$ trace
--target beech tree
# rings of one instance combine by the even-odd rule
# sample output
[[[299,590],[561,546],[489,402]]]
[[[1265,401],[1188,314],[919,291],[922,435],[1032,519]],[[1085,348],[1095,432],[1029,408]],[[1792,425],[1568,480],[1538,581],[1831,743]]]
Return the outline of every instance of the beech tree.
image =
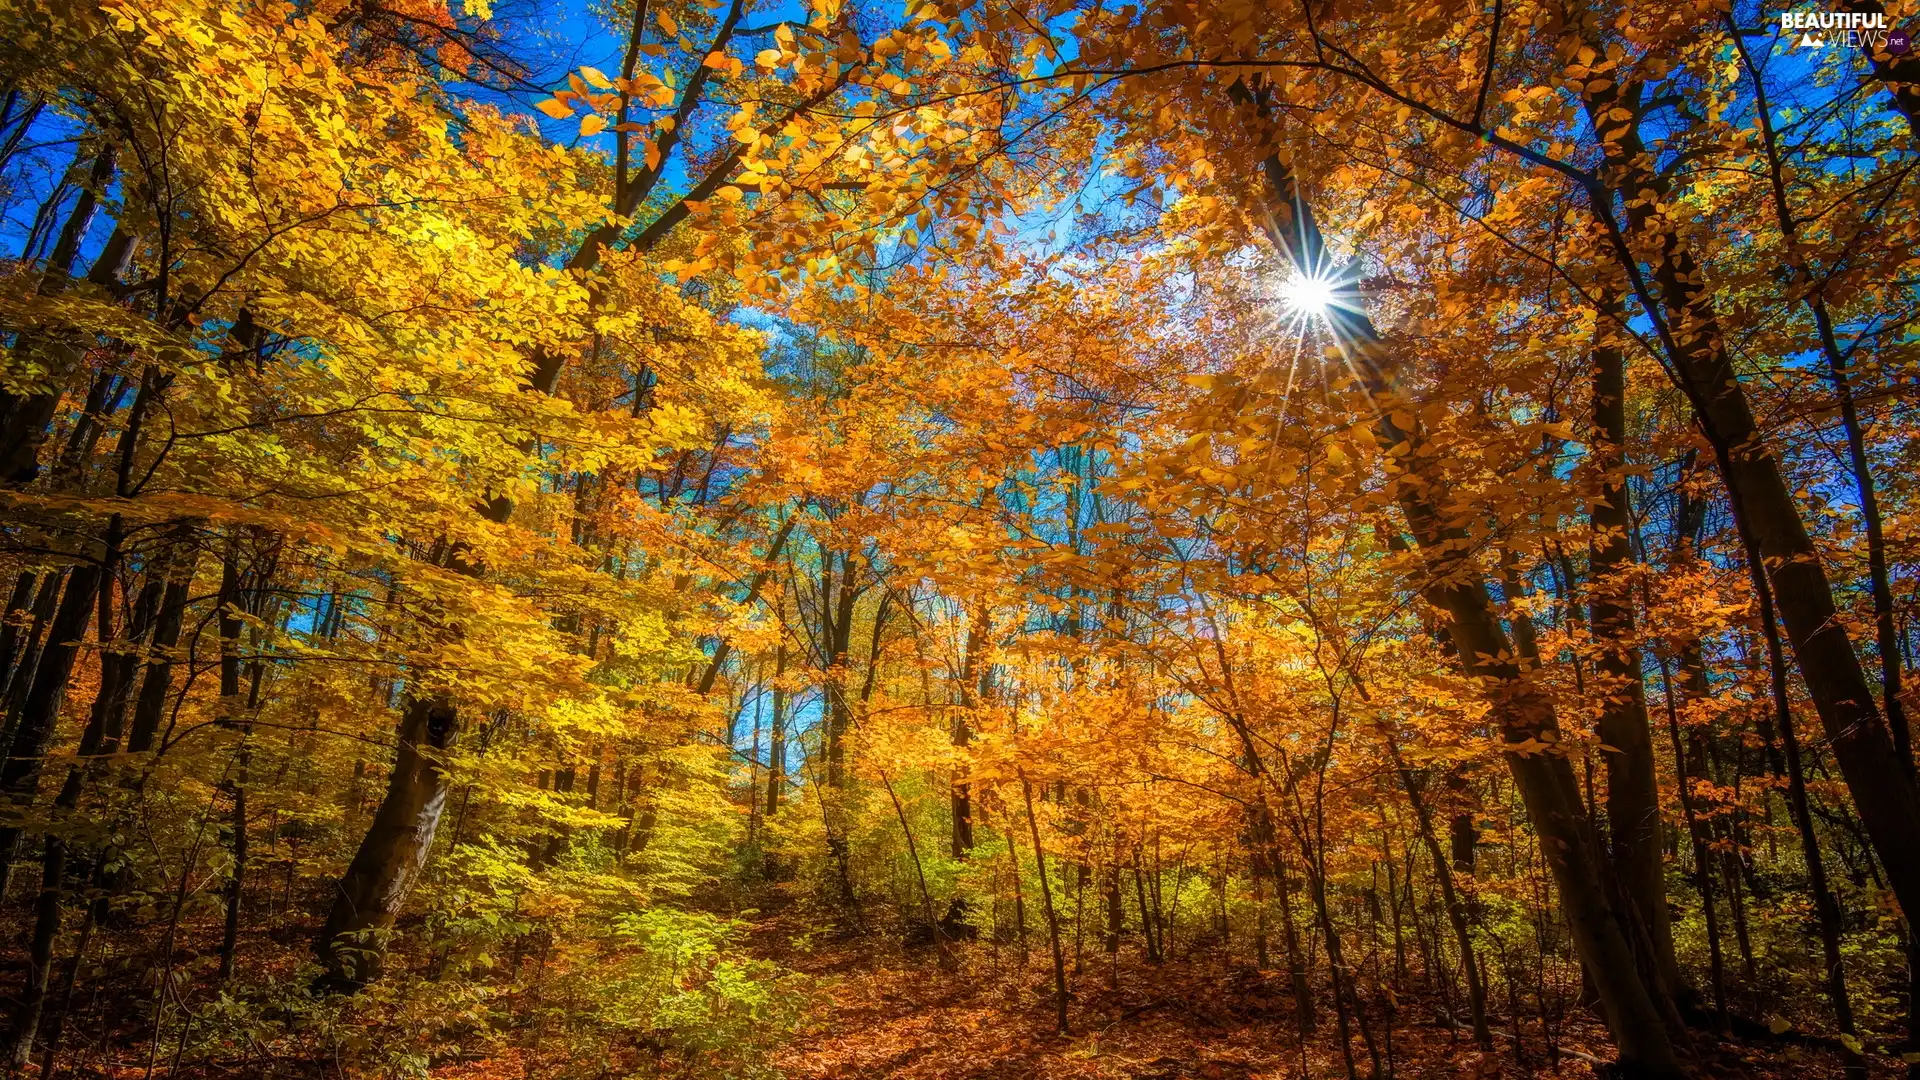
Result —
[[[5,1047],[13,1071],[368,1075],[767,1076],[884,1068],[969,1076],[1165,1066],[1373,1077],[1581,1062],[1656,1077],[1832,1065],[1855,1077],[1920,1063],[1920,796],[1912,747],[1916,65],[1870,4],[1848,5],[1856,36],[1813,49],[1760,7],[1527,0],[1472,7],[915,0],[907,5],[646,0],[547,12],[505,2],[110,2],[0,5],[0,911],[12,936]],[[1227,1066],[1179,1040],[1239,1027]]]

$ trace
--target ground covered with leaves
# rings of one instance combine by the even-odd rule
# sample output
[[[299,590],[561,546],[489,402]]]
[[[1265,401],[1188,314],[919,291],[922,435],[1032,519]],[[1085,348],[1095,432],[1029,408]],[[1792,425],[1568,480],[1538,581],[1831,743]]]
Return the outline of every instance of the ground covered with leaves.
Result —
[[[0,3],[0,1079],[627,1080],[1036,1076],[1394,1078],[1622,1074],[1663,1080],[1920,1073],[1920,457],[1920,70],[1909,3],[1784,11],[1761,0],[1338,0],[605,0],[8,0]],[[1678,1030],[1696,994],[1739,1018],[1737,1042]]]
[[[822,938],[778,917],[758,924],[751,935],[755,951],[805,974],[810,1002],[805,1021],[774,1063],[791,1080],[1092,1080],[1185,1080],[1258,1080],[1346,1075],[1332,1015],[1324,1012],[1314,1035],[1299,1039],[1285,972],[1263,971],[1204,955],[1152,966],[1127,953],[1113,966],[1089,953],[1070,1001],[1070,1034],[1058,1033],[1045,938],[1030,941],[1025,964],[1017,944],[963,946],[955,964],[945,971],[935,955],[867,937]],[[1525,1017],[1518,1032],[1499,1022],[1494,1052],[1478,1050],[1469,1032],[1453,1025],[1439,1000],[1416,991],[1401,998],[1390,1029],[1375,1025],[1382,1067],[1394,1076],[1475,1078],[1561,1076],[1576,1080],[1611,1074],[1612,1050],[1599,1020],[1576,1010],[1544,1033],[1538,1018]],[[1759,1079],[1842,1075],[1839,1054],[1815,1044],[1730,1039],[1695,1033],[1695,1075]],[[1352,1040],[1357,1075],[1367,1077],[1372,1067],[1357,1033]]]

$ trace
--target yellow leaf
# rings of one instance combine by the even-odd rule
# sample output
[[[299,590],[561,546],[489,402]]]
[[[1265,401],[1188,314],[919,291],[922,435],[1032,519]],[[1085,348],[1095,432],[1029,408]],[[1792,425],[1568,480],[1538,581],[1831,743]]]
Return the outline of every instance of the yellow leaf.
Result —
[[[607,121],[598,114],[589,114],[582,118],[580,126],[580,136],[585,137],[590,137],[599,133],[607,127]]]
[[[581,75],[594,87],[602,90],[611,89],[614,85],[603,73],[593,66],[583,66],[580,70]]]
[[[676,36],[678,32],[677,22],[666,11],[660,11],[657,16],[657,20],[664,33],[669,37]]]
[[[571,110],[563,103],[555,99],[549,98],[535,103],[535,108],[554,119],[566,119],[572,115]]]

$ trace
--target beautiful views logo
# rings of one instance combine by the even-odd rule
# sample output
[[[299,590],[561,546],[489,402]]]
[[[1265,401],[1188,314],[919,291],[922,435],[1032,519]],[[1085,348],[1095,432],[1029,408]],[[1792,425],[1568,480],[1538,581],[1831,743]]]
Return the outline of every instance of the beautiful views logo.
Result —
[[[1911,39],[1907,31],[1893,28],[1885,12],[1846,11],[1842,12],[1794,10],[1782,13],[1780,20],[1780,34],[1798,36],[1794,47],[1800,49],[1818,49],[1834,43],[1850,48],[1875,50],[1884,49],[1897,54],[1905,54],[1911,50]]]

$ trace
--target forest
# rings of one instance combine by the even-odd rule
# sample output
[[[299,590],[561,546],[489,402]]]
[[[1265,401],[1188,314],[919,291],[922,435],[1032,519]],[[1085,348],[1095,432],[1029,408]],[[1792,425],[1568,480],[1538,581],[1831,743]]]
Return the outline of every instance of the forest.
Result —
[[[1873,0],[1798,5],[1703,0],[0,0],[0,1075],[27,1078],[1283,1078],[1287,1080],[1920,1077],[1920,792],[1910,715],[1920,703],[1920,75],[1906,19]]]

